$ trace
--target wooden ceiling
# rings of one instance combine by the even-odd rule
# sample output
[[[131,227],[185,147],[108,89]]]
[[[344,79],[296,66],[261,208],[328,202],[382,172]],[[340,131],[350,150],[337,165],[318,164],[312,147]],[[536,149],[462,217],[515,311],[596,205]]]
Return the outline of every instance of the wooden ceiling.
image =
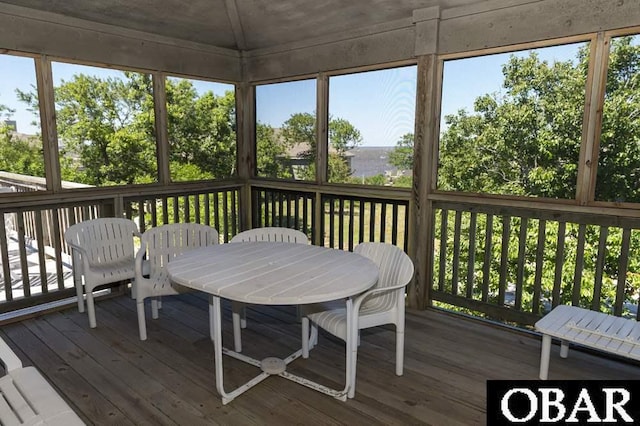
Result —
[[[375,26],[411,20],[415,10],[439,6],[442,10],[463,6],[475,5],[494,8],[499,6],[528,2],[524,0],[303,0],[2,0],[0,3],[4,3],[108,25],[218,47],[242,51],[260,49],[319,39],[337,34],[362,30]]]

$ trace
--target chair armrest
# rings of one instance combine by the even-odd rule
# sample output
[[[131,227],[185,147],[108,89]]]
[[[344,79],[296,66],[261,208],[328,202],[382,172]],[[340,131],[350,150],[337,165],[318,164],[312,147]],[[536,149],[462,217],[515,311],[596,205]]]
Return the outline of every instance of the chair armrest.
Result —
[[[18,369],[22,368],[22,362],[1,337],[0,339],[0,362],[4,365],[7,372]]]
[[[86,250],[82,247],[72,242],[67,241],[67,245],[71,247],[73,250],[77,250],[81,253],[79,254],[83,255],[83,256],[87,254]]]
[[[135,264],[136,272],[136,280],[142,278],[144,278],[144,273],[149,271],[144,271],[144,269],[143,265],[145,260],[144,256],[147,252],[147,248],[143,246],[139,248],[137,253],[136,254]]]
[[[368,290],[361,294],[355,297],[353,303],[353,308],[359,311],[361,305],[366,298],[372,295],[377,293],[397,291],[407,286],[408,282],[403,284],[399,284],[392,286],[379,288],[375,288]]]
[[[86,250],[82,247],[73,243],[74,242],[67,242],[67,244],[71,247],[72,251],[72,258],[75,262],[75,256],[73,256],[73,250],[75,250],[80,254],[80,258],[82,263],[82,271],[85,273],[90,270],[90,267],[88,259],[88,254]],[[75,270],[74,273],[75,275]]]

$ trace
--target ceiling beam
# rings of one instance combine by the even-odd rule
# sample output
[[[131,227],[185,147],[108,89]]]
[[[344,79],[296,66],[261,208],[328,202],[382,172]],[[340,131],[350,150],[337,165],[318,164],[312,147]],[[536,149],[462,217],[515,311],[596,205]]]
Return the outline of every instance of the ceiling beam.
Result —
[[[226,9],[230,24],[233,31],[236,42],[237,48],[238,50],[242,51],[247,49],[246,42],[240,16],[238,12],[237,7],[236,0],[225,0]]]

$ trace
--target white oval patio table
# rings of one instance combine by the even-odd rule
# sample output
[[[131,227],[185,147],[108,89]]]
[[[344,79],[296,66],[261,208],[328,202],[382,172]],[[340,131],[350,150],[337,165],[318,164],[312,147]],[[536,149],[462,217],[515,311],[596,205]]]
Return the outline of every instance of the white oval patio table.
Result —
[[[351,383],[351,359],[357,333],[351,298],[371,288],[378,280],[378,269],[372,261],[352,252],[310,245],[264,242],[245,242],[241,243],[214,245],[190,251],[168,263],[166,269],[173,282],[209,294],[211,338],[214,344],[216,386],[224,405],[271,375],[278,375],[336,398],[345,402]],[[251,304],[276,305],[302,305],[342,299],[346,300],[348,322],[347,328],[345,389],[335,390],[305,378],[294,375],[286,371],[286,365],[302,355],[302,348],[284,359],[269,357],[257,360],[222,346],[221,309],[220,298]],[[262,373],[229,393],[224,390],[222,357],[223,353],[260,368]]]

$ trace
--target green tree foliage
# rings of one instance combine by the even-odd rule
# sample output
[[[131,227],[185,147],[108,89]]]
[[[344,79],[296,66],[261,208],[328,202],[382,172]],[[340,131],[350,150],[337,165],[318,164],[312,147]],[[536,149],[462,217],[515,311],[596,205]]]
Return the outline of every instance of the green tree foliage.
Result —
[[[330,145],[336,152],[340,156],[344,155],[347,151],[355,148],[361,144],[362,140],[360,131],[353,126],[349,121],[339,118],[330,118],[329,123],[329,139]]]
[[[111,77],[104,78],[77,73],[70,82],[64,82],[55,89],[58,136],[61,146],[61,172],[64,180],[71,180],[92,185],[127,184],[155,180],[156,173],[152,84],[150,76],[136,73],[125,72],[122,79]]]
[[[12,109],[5,105],[1,104],[0,105],[0,118],[9,119],[15,111],[15,109]]]
[[[315,180],[316,142],[316,118],[314,114],[308,113],[296,113],[283,123],[282,129],[275,129],[268,125],[258,122],[256,128],[257,150],[257,166],[259,175],[263,176],[283,178],[291,178],[292,174],[285,161],[288,151],[294,148],[302,149],[298,156],[304,159],[307,166],[298,171],[302,180]],[[330,118],[329,125],[329,141],[332,151],[329,155],[328,166],[328,176],[330,182],[348,182],[351,175],[349,168],[344,158],[347,151],[356,147],[362,142],[361,132],[348,121],[340,118]]]
[[[503,94],[487,94],[476,99],[473,114],[463,110],[444,118],[448,126],[441,136],[438,184],[440,189],[460,191],[573,199],[576,191],[577,165],[581,139],[588,56],[588,47],[579,50],[575,61],[564,61],[551,64],[540,60],[536,54],[521,58],[513,56],[503,65],[504,89]],[[608,227],[602,277],[597,279],[596,268],[601,228],[592,224],[585,227],[567,222],[565,233],[559,236],[558,222],[548,221],[546,225],[541,282],[542,309],[550,309],[557,263],[556,252],[558,237],[564,241],[564,252],[561,261],[560,299],[555,303],[571,303],[575,292],[582,307],[598,306],[608,312],[616,298],[616,287],[624,281],[626,301],[637,294],[639,264],[640,236],[634,231],[631,236],[628,272],[626,277],[617,277],[622,243],[622,228]],[[597,199],[640,201],[640,115],[640,47],[627,36],[612,40],[601,134],[596,194]],[[506,284],[517,282],[519,255],[524,257],[522,310],[532,310],[536,261],[538,221],[511,217],[507,246],[502,244],[503,217],[496,216],[492,223],[492,247],[489,272],[489,301],[497,303],[503,249],[507,249]],[[474,297],[479,298],[480,284],[484,278],[484,241],[489,223],[486,215],[477,215],[476,247],[468,247],[468,240],[461,241],[462,253],[473,252],[476,264]],[[436,277],[440,274],[440,265],[444,265],[446,277],[452,278],[454,223],[453,211],[449,213],[446,237],[447,243],[446,262],[434,264]],[[462,217],[462,235],[468,235],[471,215],[464,213]],[[520,253],[519,235],[522,225],[527,229],[524,253]],[[594,301],[594,284],[599,279],[599,299]],[[579,249],[579,233],[584,232],[584,248]],[[465,282],[459,282],[458,294],[466,292]],[[466,255],[462,254],[460,265],[464,264]],[[447,290],[453,289],[449,280]]]
[[[44,160],[41,141],[36,137],[25,137],[19,136],[3,123],[0,123],[0,170],[8,172],[32,176],[44,177]]]
[[[8,172],[33,176],[44,177],[44,160],[41,142],[38,137],[18,135],[8,126],[4,122],[0,122],[0,170]],[[9,120],[16,111],[0,103],[0,116]]]
[[[153,182],[157,180],[156,142],[154,122],[154,109],[151,76],[125,71],[122,78],[96,76],[77,74],[69,81],[64,81],[55,90],[58,136],[61,143],[60,154],[62,179],[97,186]],[[172,180],[193,180],[228,177],[235,173],[236,138],[235,133],[235,100],[232,91],[220,97],[210,92],[199,95],[190,81],[168,79],[166,83],[170,166]],[[19,93],[20,98],[33,109],[38,100],[33,93]]]
[[[400,170],[412,170],[413,166],[414,146],[414,134],[409,133],[402,136],[396,143],[396,145],[389,155],[389,163]]]
[[[256,128],[256,145],[257,151],[256,155],[257,169],[260,176],[277,177],[286,179],[290,179],[293,177],[290,170],[282,160],[286,156],[287,148],[284,143],[279,143],[274,128],[268,125],[261,123],[257,123]]]
[[[193,180],[208,178],[220,178],[229,177],[235,174],[236,158],[235,109],[235,97],[233,92],[228,91],[221,97],[209,91],[199,96],[191,82],[183,79],[177,81],[169,79],[166,84],[168,127],[172,179],[177,180]],[[188,169],[199,172],[199,177],[191,173],[185,174],[179,169],[185,165],[195,166]]]
[[[600,153],[597,173],[596,190],[596,199],[606,201],[640,202],[640,45],[632,43],[632,37],[622,37],[612,40],[609,61],[600,145]]]
[[[440,164],[438,176],[438,188],[446,190],[538,196],[557,198],[574,198],[577,178],[577,167],[581,136],[585,87],[588,63],[587,50],[583,47],[575,64],[571,61],[560,61],[550,64],[546,61],[541,61],[535,52],[526,57],[511,56],[502,69],[504,77],[502,94],[493,93],[478,97],[474,104],[475,113],[470,114],[463,110],[445,117],[447,128],[440,139]]]

